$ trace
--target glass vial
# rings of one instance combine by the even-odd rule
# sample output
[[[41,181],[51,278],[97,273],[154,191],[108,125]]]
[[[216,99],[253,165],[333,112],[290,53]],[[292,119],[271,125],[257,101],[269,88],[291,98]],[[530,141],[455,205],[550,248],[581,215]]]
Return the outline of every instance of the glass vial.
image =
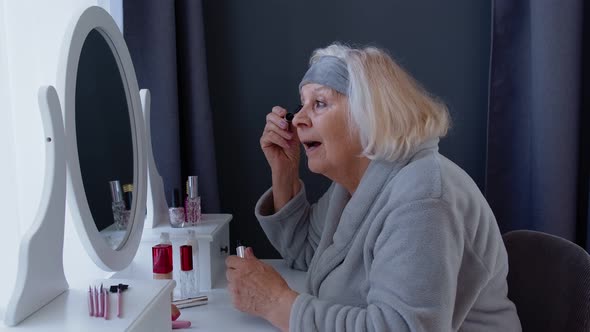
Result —
[[[199,257],[198,259],[199,252],[199,248],[197,239],[196,234],[194,229],[188,229],[187,232],[187,239],[186,244],[191,246],[192,248],[193,261],[193,265],[196,288],[198,292],[200,289],[200,276]]]
[[[123,195],[120,183],[118,180],[108,182],[110,183],[110,187],[112,202],[112,209],[114,224],[117,230],[122,230],[126,229],[127,224],[124,215],[125,208],[125,204],[123,199]]]
[[[185,299],[189,298],[196,297],[198,293],[195,275],[195,272],[193,268],[193,263],[192,246],[188,245],[181,245],[180,248],[181,265],[180,278],[180,293],[181,299]]]
[[[201,205],[200,198],[198,195],[198,176],[188,176],[187,197],[185,202],[185,206],[186,222],[190,225],[195,225],[199,223],[201,219]]]
[[[169,217],[171,226],[176,228],[180,227],[184,227],[185,221],[185,208],[181,204],[181,199],[180,190],[176,188],[173,193],[172,200],[172,207],[169,208]]]
[[[129,225],[131,213],[132,198],[133,186],[132,184],[126,184],[122,186],[123,190],[123,200],[125,205],[125,209],[123,212],[123,223],[125,226]]]
[[[165,244],[161,243],[156,245],[152,247],[153,276],[154,279],[173,279],[173,267],[172,244]]]

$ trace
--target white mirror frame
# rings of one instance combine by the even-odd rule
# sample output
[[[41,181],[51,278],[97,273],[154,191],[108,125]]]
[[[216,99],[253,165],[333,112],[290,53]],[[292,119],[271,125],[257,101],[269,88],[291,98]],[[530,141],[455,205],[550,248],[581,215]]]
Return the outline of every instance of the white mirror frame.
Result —
[[[137,80],[131,58],[125,41],[114,20],[104,9],[95,6],[85,9],[68,30],[65,37],[61,60],[60,71],[61,75],[58,79],[60,96],[63,104],[67,162],[67,200],[74,224],[81,241],[88,253],[96,264],[105,271],[119,271],[128,266],[133,259],[139,246],[145,220],[147,186],[146,179],[147,165],[145,145],[145,130]],[[109,45],[118,65],[126,95],[130,117],[133,143],[134,177],[133,175],[134,195],[130,218],[133,222],[130,230],[117,249],[111,248],[97,229],[86,197],[81,174],[77,145],[75,121],[75,103],[78,66],[83,45],[89,33],[95,29],[99,31]]]

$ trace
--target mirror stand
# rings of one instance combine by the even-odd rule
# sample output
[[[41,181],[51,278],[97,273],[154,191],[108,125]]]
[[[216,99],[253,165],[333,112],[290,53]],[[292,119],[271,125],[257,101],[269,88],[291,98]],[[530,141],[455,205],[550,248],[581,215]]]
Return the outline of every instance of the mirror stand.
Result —
[[[24,235],[19,250],[19,260],[16,283],[6,311],[5,323],[10,326],[14,326],[50,302],[69,288],[64,272],[63,263],[63,249],[65,216],[66,170],[63,123],[60,102],[55,88],[50,85],[39,88],[38,99],[45,134],[46,156],[44,181],[40,207],[30,228]]]
[[[163,180],[157,169],[153,154],[151,135],[151,106],[151,96],[149,90],[143,88],[140,92],[140,98],[143,111],[145,127],[148,168],[147,205],[147,214],[145,223],[145,227],[150,228],[154,228],[160,225],[170,225],[168,210],[168,206],[165,198]]]

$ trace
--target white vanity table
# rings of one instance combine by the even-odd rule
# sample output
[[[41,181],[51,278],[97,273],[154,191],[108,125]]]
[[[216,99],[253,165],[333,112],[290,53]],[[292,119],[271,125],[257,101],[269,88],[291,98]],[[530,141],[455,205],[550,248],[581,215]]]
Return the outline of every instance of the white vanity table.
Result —
[[[174,289],[175,281],[165,280],[152,280],[151,253],[151,246],[158,242],[160,232],[169,232],[176,253],[179,245],[184,243],[184,235],[187,229],[194,229],[199,243],[199,258],[208,256],[213,257],[211,265],[217,266],[218,272],[212,275],[212,289],[201,290],[201,295],[208,295],[208,304],[194,307],[181,309],[181,316],[177,319],[191,321],[191,327],[174,331],[238,331],[242,332],[277,331],[270,323],[262,319],[238,311],[232,305],[230,295],[226,289],[225,268],[224,262],[227,252],[218,250],[211,256],[210,248],[218,249],[220,244],[213,239],[227,238],[227,229],[231,215],[224,214],[204,215],[202,225],[186,228],[173,228],[166,226],[144,229],[139,249],[134,259],[128,267],[115,273],[108,279],[93,280],[91,284],[108,286],[123,283],[129,285],[129,289],[123,293],[123,318],[116,318],[116,294],[110,294],[110,312],[108,320],[88,316],[88,310],[86,303],[88,296],[87,290],[71,289],[61,295],[33,316],[27,319],[14,329],[20,331],[122,331],[126,330],[143,331],[169,331],[170,320],[161,320],[161,312],[169,312],[169,298]],[[282,259],[263,260],[274,267],[286,280],[290,287],[299,292],[305,289],[305,272],[290,269]],[[205,269],[204,273],[211,272]]]
[[[231,302],[231,298],[226,288],[227,284],[225,278],[221,278],[214,284],[214,288],[208,291],[202,291],[201,293],[208,296],[208,304],[194,307],[181,309],[181,316],[177,319],[191,321],[191,327],[187,329],[179,329],[173,331],[195,331],[228,332],[234,331],[245,332],[250,332],[277,331],[277,329],[264,319],[243,313],[234,308]],[[274,260],[262,260],[275,268],[286,280],[290,287],[296,291],[300,292],[305,289],[305,272],[290,269],[283,260],[276,259]],[[135,280],[145,278],[147,273],[151,272],[151,266],[140,261],[134,261],[129,268],[114,274],[112,278],[127,278]],[[141,256],[141,251],[137,256]]]
[[[203,269],[199,272],[201,295],[208,295],[208,304],[195,307],[181,309],[181,316],[177,319],[191,321],[192,325],[187,329],[179,329],[174,331],[238,331],[242,332],[255,331],[278,331],[270,323],[260,318],[243,313],[235,309],[232,305],[230,296],[226,288],[227,284],[225,276],[225,259],[227,255],[227,248],[223,240],[228,238],[228,225],[232,215],[225,214],[203,214],[202,224],[195,227],[184,228],[158,227],[144,230],[140,246],[135,258],[127,268],[113,274],[111,278],[130,280],[148,280],[152,278],[151,255],[151,246],[158,242],[161,232],[168,232],[176,254],[179,245],[184,244],[186,229],[194,229],[199,245],[199,266],[212,266],[209,270]],[[299,292],[305,290],[305,272],[290,269],[282,259],[263,260],[274,267],[286,280],[291,288]],[[208,288],[208,277],[212,286]],[[174,259],[176,263],[178,258],[177,253]],[[178,271],[174,269],[175,277]]]
[[[186,243],[187,228],[170,228],[163,185],[153,158],[150,133],[150,91],[139,89],[130,55],[117,25],[107,12],[98,7],[89,7],[75,17],[65,34],[61,66],[57,69],[58,87],[44,86],[39,89],[39,105],[45,133],[46,166],[41,202],[35,219],[21,241],[16,283],[8,305],[4,323],[10,331],[171,331],[171,297],[176,285],[175,280],[152,280],[151,247],[158,243],[161,231],[168,232],[177,256],[178,245]],[[240,313],[232,307],[229,295],[225,289],[225,259],[229,253],[229,225],[231,214],[205,215],[202,223],[194,228],[198,245],[198,268],[201,293],[209,295],[209,304],[182,310],[181,320],[190,320],[194,326],[186,330],[218,331],[251,331],[276,330],[262,319]],[[122,318],[116,317],[117,294],[109,294],[109,319],[90,317],[88,288],[70,288],[64,274],[63,262],[65,206],[66,198],[78,236],[93,262],[103,270],[114,272],[109,279],[88,280],[88,285],[106,287],[121,283],[129,285],[129,289],[123,292]],[[118,219],[107,188],[111,180],[121,180],[122,184],[132,184],[131,198],[124,204],[129,216],[126,229],[112,231],[112,225]],[[268,262],[277,268],[295,290],[303,290],[304,273],[290,270],[280,260]],[[179,259],[176,255],[174,269],[176,275]]]
[[[109,294],[109,303],[110,307],[108,319],[94,317],[90,317],[88,313],[88,290],[76,289],[70,289],[60,295],[40,310],[10,330],[21,331],[127,331],[170,331],[170,318],[164,321],[162,313],[170,312],[169,297],[175,283],[170,280],[157,280],[100,279],[88,282],[99,287],[101,283],[107,286],[123,283],[129,285],[129,289],[123,293],[123,305],[122,318],[116,317],[117,304],[117,294]]]

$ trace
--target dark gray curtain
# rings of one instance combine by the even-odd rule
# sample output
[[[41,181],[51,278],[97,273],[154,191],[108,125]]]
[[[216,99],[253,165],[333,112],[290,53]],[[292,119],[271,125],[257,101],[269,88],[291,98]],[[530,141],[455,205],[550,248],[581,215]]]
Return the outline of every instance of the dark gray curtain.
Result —
[[[132,57],[140,88],[150,89],[152,95],[151,118],[151,129],[154,156],[160,173],[164,180],[168,203],[171,204],[171,193],[174,188],[183,188],[188,175],[199,175],[199,191],[204,212],[219,212],[219,203],[211,110],[209,106],[202,7],[199,0],[170,1],[154,0],[124,0],[124,35]]]
[[[503,232],[516,229],[530,229],[551,233],[576,242],[590,249],[588,209],[590,146],[588,136],[590,125],[588,113],[588,61],[588,34],[588,3],[584,9],[584,0],[530,0],[526,1],[494,0],[493,15],[488,132],[488,154],[486,178],[486,195]]]

